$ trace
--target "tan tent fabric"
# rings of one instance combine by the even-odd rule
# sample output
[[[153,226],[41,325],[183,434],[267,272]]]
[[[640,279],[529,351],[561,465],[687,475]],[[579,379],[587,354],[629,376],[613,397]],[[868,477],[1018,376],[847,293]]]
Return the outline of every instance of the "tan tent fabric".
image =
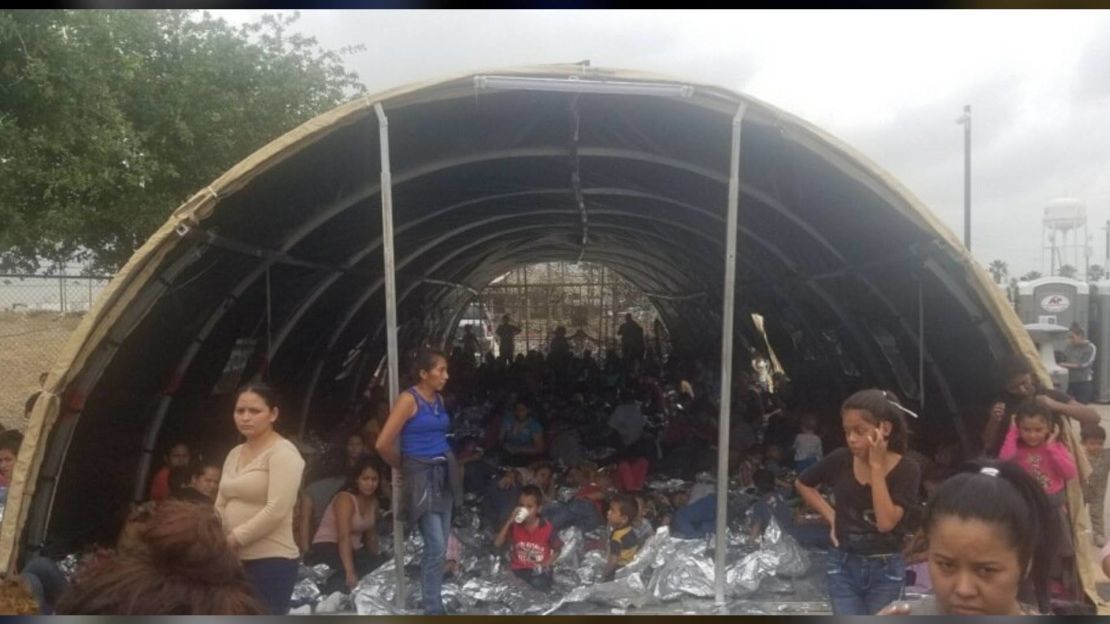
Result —
[[[692,85],[695,95],[685,102],[691,112],[714,112],[730,117],[742,100],[750,105],[745,122],[779,130],[785,140],[866,189],[909,223],[928,234],[943,252],[943,260],[957,268],[946,273],[962,294],[985,312],[987,329],[1004,337],[1005,348],[1021,353],[1039,368],[1037,351],[1009,304],[952,233],[902,185],[855,150],[811,124],[756,99],[717,87],[637,71],[607,70],[572,64],[492,70],[408,85],[352,101],[302,124],[244,159],[183,204],[118,273],[70,339],[50,373],[43,392],[32,413],[0,531],[0,559],[12,566],[18,553],[52,432],[58,431],[61,419],[78,417],[78,413],[66,414],[68,402],[78,409],[90,389],[77,386],[86,377],[93,386],[118,349],[109,336],[123,342],[144,321],[167,287],[155,281],[193,241],[179,234],[179,229],[203,229],[242,194],[268,181],[267,175],[350,128],[378,124],[372,106],[381,102],[387,115],[412,111],[424,111],[455,102],[461,107],[479,99],[473,77],[484,74],[561,78],[572,76],[587,80],[638,81]],[[1090,528],[1079,485],[1070,484],[1067,492],[1077,537]],[[1080,570],[1087,595],[1098,603],[1087,549],[1080,549]],[[1074,433],[1068,432],[1065,439],[1079,461],[1085,479],[1090,470]],[[665,266],[657,263],[644,272],[660,280],[666,279]],[[513,256],[507,255],[489,271],[501,270]],[[360,173],[366,179],[375,179],[376,171],[370,167]],[[716,251],[692,249],[690,258],[703,251],[710,258]],[[59,452],[66,453],[69,441],[57,441]],[[760,223],[746,223],[742,214],[740,227],[757,228]],[[474,280],[494,277],[476,270]],[[1099,602],[1100,613],[1110,608]],[[696,270],[688,267],[685,274],[696,274]],[[651,233],[643,227],[637,236]],[[742,210],[749,200],[741,197]],[[502,227],[490,221],[490,229]],[[742,183],[748,171],[741,170]]]

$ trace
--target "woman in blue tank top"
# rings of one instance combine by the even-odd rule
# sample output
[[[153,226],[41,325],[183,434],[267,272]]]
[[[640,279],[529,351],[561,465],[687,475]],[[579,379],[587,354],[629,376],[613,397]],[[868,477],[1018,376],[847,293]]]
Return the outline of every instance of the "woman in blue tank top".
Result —
[[[423,608],[426,615],[445,614],[441,593],[447,543],[453,506],[461,503],[461,486],[454,457],[446,438],[450,420],[439,393],[448,379],[446,356],[437,351],[421,347],[413,356],[412,376],[418,382],[399,395],[376,442],[376,450],[402,477],[402,511],[405,521],[417,525],[425,543],[421,567]]]

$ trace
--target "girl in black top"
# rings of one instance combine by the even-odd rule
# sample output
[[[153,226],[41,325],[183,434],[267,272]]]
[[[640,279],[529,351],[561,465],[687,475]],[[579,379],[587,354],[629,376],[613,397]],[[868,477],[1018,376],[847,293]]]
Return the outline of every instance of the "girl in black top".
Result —
[[[911,460],[905,459],[908,433],[901,407],[893,395],[881,390],[858,391],[844,402],[840,413],[848,447],[832,452],[799,476],[795,487],[808,505],[820,513],[831,525],[832,549],[827,572],[830,601],[835,615],[872,615],[902,596],[905,577],[905,564],[901,553],[911,514],[918,506],[920,467]],[[823,485],[833,488],[835,509],[816,489]]]

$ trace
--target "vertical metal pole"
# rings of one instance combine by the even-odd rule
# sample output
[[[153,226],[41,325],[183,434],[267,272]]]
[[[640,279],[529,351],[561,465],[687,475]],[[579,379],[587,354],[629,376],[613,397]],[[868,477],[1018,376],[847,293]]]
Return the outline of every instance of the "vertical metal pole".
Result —
[[[66,310],[65,299],[65,269],[61,262],[58,263],[59,269],[59,308],[60,314],[64,315]]]
[[[961,119],[965,129],[964,137],[965,141],[964,178],[964,241],[965,247],[969,252],[971,249],[971,109],[970,105],[965,105],[964,110],[964,114]]]
[[[373,106],[379,122],[379,133],[381,172],[383,267],[385,286],[386,327],[389,394],[392,408],[399,394],[396,293],[392,207],[392,197],[388,121],[380,102]],[[396,579],[395,603],[400,608],[404,608],[406,595],[403,555],[403,526],[400,518],[401,480],[400,470],[394,470],[392,481],[393,544]]]
[[[530,307],[530,291],[528,283],[528,276],[527,267],[522,268],[523,282],[524,299],[525,313],[524,331],[525,339],[525,354],[527,355],[530,351],[530,328],[531,324]]]
[[[600,273],[599,297],[598,298],[599,304],[598,337],[600,343],[597,347],[597,356],[600,362],[601,354],[601,349],[604,344],[605,339],[604,332],[605,306],[605,278],[606,268],[602,265]]]
[[[925,360],[924,351],[925,347],[924,326],[923,282],[919,279],[918,284],[918,309],[919,359],[919,413],[924,419],[925,411],[925,399],[926,395],[925,386]]]
[[[740,147],[742,121],[747,107],[746,102],[741,104],[732,122],[732,132],[728,205],[726,228],[726,244],[721,361],[721,389],[719,419],[716,516],[715,575],[715,603],[721,606],[725,605],[725,584],[727,544],[726,529],[727,500],[729,479],[728,464],[730,429],[730,412],[733,348],[733,332],[738,218]]]

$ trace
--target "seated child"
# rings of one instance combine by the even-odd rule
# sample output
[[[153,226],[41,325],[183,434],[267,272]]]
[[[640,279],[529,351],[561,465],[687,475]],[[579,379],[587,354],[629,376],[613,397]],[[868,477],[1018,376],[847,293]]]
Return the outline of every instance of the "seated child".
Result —
[[[610,530],[609,547],[609,556],[602,575],[602,581],[612,581],[617,569],[631,563],[640,546],[632,529],[633,523],[637,521],[635,500],[626,495],[617,495],[609,504],[607,519]]]
[[[519,497],[519,505],[506,521],[494,541],[495,547],[499,548],[508,542],[510,546],[510,563],[513,573],[539,591],[549,591],[553,583],[553,574],[552,565],[561,547],[561,543],[552,525],[541,516],[543,495],[537,486],[525,486]]]

